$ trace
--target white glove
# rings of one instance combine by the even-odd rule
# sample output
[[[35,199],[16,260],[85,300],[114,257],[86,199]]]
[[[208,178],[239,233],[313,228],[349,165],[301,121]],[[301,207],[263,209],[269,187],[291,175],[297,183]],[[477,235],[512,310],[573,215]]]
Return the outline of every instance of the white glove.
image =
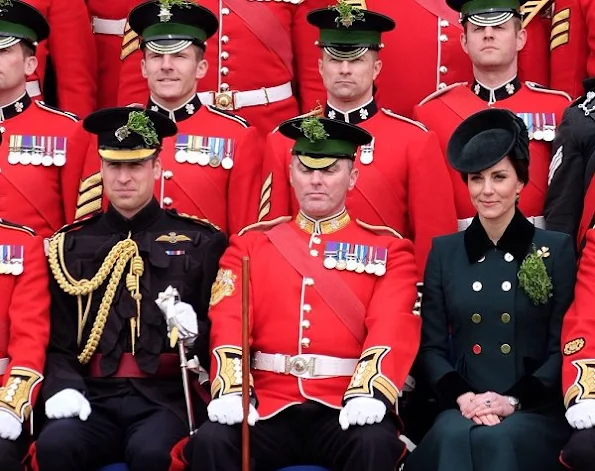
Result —
[[[179,301],[179,294],[175,288],[169,286],[164,292],[160,292],[157,299],[155,301],[163,313],[168,327],[168,337],[174,327],[178,329],[178,333],[179,339],[183,340],[184,344],[188,346],[192,344],[198,335],[198,322],[196,313],[190,304]]]
[[[224,425],[232,425],[241,423],[243,419],[242,396],[235,394],[233,395],[226,395],[222,397],[214,399],[210,402],[207,408],[208,415],[210,422],[217,422]],[[247,420],[248,424],[252,427],[259,419],[259,415],[254,406],[251,403],[249,407],[249,412]]]
[[[382,421],[386,413],[386,405],[381,401],[377,399],[364,397],[359,397],[349,400],[340,412],[339,421],[342,430],[347,430],[350,425],[362,425],[378,423]]]
[[[567,410],[565,415],[568,422],[573,428],[580,430],[591,428],[595,426],[595,400],[591,399],[581,400]]]
[[[22,431],[22,424],[19,420],[6,410],[0,410],[0,436],[1,438],[14,441],[19,437]]]
[[[48,399],[45,404],[45,408],[46,416],[50,419],[56,419],[77,417],[82,421],[86,421],[91,413],[91,407],[89,402],[79,391],[68,388],[57,393]]]

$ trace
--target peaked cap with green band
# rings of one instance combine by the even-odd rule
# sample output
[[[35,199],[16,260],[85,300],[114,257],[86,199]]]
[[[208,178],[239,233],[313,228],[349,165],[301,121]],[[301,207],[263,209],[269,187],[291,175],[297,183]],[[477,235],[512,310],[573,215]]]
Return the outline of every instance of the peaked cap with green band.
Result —
[[[478,26],[496,26],[504,23],[514,17],[521,18],[521,6],[529,0],[446,0],[448,6],[454,10],[460,12],[462,22],[468,21]]]
[[[342,0],[335,5],[320,9],[314,10],[307,15],[308,22],[321,30],[316,44],[326,50],[331,56],[345,60],[354,59],[362,55],[369,49],[378,50],[382,47],[381,34],[395,28],[395,22],[387,16],[351,5]]]
[[[179,52],[193,43],[204,48],[206,40],[216,33],[219,25],[217,18],[210,10],[189,0],[151,0],[138,6],[131,11],[128,19],[130,26],[142,39],[142,43],[153,52],[160,54],[173,54]]]
[[[98,152],[102,160],[113,162],[140,162],[151,159],[161,147],[163,138],[175,135],[178,131],[175,123],[165,116],[157,112],[137,107],[117,107],[99,110],[87,116],[83,122],[83,126],[86,131],[97,135],[98,147]]]
[[[12,46],[22,40],[28,43],[31,47],[35,48],[39,42],[45,39],[49,36],[49,26],[43,15],[35,8],[19,0],[0,0],[0,49],[4,49]]]
[[[313,169],[323,169],[332,165],[340,158],[354,160],[358,147],[370,143],[373,136],[363,129],[355,125],[341,121],[315,117],[297,117],[284,122],[279,127],[279,132],[285,136],[295,141],[292,151],[304,166]]]

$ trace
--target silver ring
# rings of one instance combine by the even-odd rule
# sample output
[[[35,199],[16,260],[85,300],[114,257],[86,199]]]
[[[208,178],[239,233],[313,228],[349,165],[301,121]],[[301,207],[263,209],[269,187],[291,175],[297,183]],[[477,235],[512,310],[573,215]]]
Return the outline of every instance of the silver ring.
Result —
[[[489,400],[487,400],[484,402],[487,407],[490,408],[491,406],[491,400],[487,399]]]

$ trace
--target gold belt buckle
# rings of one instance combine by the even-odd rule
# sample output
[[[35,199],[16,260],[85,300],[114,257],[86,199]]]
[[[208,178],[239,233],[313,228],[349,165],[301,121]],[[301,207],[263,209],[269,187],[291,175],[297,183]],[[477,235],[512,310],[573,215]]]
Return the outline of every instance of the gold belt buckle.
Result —
[[[215,106],[220,109],[225,110],[234,110],[234,98],[233,96],[235,92],[216,92],[215,95]]]
[[[301,357],[296,357],[292,359],[288,355],[285,362],[285,374],[289,374],[293,372],[295,375],[300,376],[308,372],[312,376],[314,376],[314,370],[315,360],[316,359],[312,358],[308,361]]]

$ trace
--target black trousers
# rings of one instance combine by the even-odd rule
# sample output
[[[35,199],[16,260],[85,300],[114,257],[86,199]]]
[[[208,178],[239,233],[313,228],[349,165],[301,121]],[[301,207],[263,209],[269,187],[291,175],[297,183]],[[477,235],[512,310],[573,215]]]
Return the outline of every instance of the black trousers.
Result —
[[[569,441],[563,449],[561,455],[563,461],[572,468],[573,471],[593,471],[595,468],[595,429],[589,429],[574,431],[572,436]]]
[[[301,405],[293,406],[269,419],[257,422],[250,430],[252,468],[261,471],[272,471],[282,467],[301,464],[317,464],[338,471],[393,471],[404,452],[404,445],[398,438],[398,425],[395,417],[386,417],[380,424],[361,426],[351,426],[346,432],[341,429],[338,421],[339,411],[314,402],[308,402]],[[241,469],[241,425],[230,426],[206,421],[191,438],[184,451],[185,457],[190,466],[190,471],[233,471]]]
[[[39,436],[36,444],[37,460],[40,471],[93,471],[104,465],[124,460],[132,471],[167,471],[170,464],[170,452],[174,445],[188,434],[187,424],[171,410],[148,400],[137,392],[130,392],[125,395],[91,400],[92,413],[85,423],[78,418],[49,420]]]
[[[25,429],[18,438],[14,441],[0,438],[0,471],[23,471],[24,469],[22,464],[22,460],[27,451],[27,447],[29,442],[29,435]]]

